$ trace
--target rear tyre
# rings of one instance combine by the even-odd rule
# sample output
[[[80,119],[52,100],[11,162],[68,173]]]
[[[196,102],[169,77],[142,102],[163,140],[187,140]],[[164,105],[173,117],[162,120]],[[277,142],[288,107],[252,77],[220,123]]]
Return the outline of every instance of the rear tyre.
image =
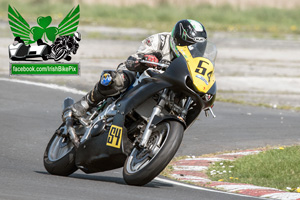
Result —
[[[67,176],[73,173],[77,170],[77,168],[75,164],[75,149],[73,144],[69,138],[60,136],[55,133],[50,140],[46,148],[44,155],[44,166],[45,168],[50,174],[63,176]]]
[[[183,125],[179,122],[175,121],[166,121],[160,123],[154,128],[146,149],[142,149],[137,147],[134,148],[131,153],[128,157],[125,163],[123,170],[123,176],[126,183],[130,185],[141,186],[146,184],[156,177],[168,164],[171,160],[177,151],[181,143],[183,135],[184,129]]]
[[[71,56],[67,56],[66,55],[65,60],[69,61],[73,58]]]

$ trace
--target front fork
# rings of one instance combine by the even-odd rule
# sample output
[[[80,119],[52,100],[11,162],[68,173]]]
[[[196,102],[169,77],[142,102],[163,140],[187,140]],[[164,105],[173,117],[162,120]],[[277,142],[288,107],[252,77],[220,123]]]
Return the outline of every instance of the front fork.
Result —
[[[152,129],[155,128],[155,125],[153,124],[152,123],[155,116],[159,116],[166,103],[168,89],[164,89],[158,104],[153,108],[153,111],[150,117],[146,127],[140,140],[139,145],[141,148],[145,148],[152,133]],[[187,114],[189,109],[193,102],[193,101],[191,97],[188,97],[180,114],[179,117],[185,120]],[[216,117],[213,112],[211,107],[208,107],[205,111],[206,116],[208,116],[208,112],[209,110],[214,118]]]
[[[153,109],[153,111],[148,122],[146,127],[144,131],[140,142],[139,145],[141,148],[145,148],[147,145],[147,144],[152,132],[152,129],[155,128],[155,125],[152,124],[153,120],[156,117],[154,116],[159,116],[166,103],[167,93],[168,93],[168,89],[164,89],[164,90],[160,98],[159,102]]]

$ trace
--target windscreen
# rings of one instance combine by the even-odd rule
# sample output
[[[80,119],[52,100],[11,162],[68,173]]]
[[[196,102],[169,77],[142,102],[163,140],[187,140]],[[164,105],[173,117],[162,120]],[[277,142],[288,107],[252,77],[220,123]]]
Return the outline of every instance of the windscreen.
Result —
[[[217,55],[217,49],[215,45],[211,42],[207,41],[203,42],[196,43],[192,45],[188,46],[188,50],[189,48],[191,55],[194,57],[192,58],[199,57],[204,57],[208,59],[214,64],[215,64],[215,60]]]

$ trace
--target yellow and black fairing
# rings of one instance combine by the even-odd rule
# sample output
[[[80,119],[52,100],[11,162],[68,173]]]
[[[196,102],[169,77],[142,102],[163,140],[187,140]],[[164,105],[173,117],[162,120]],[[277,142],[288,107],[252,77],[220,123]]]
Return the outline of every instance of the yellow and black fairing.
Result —
[[[216,55],[216,51],[214,57],[209,59],[205,57],[205,48],[204,48],[196,43],[195,45],[187,46],[176,46],[186,61],[189,72],[192,79],[193,86],[195,91],[203,98],[205,105],[203,109],[208,107],[212,107],[216,96],[216,81],[214,71],[214,60]],[[210,42],[209,45],[213,45]]]
[[[86,173],[98,172],[121,167],[124,163],[126,158],[132,150],[133,144],[129,141],[127,129],[125,122],[127,115],[134,111],[139,106],[145,103],[155,95],[166,89],[187,97],[191,97],[193,101],[192,107],[187,112],[185,120],[173,114],[167,114],[155,116],[152,124],[156,125],[165,120],[177,121],[183,125],[185,129],[191,125],[197,118],[203,109],[208,106],[208,102],[203,99],[203,95],[208,93],[215,94],[215,88],[214,84],[215,80],[211,63],[203,57],[197,56],[191,56],[198,54],[192,51],[188,55],[188,50],[173,61],[164,73],[155,73],[150,70],[147,71],[150,77],[143,79],[141,83],[129,90],[115,102],[116,108],[114,117],[110,129],[88,140],[78,148],[79,152],[76,156],[76,165]],[[206,71],[203,76],[209,84],[207,86],[204,80],[197,78],[197,67],[201,69],[205,67]],[[200,61],[210,63],[207,65],[199,65]],[[148,106],[151,113],[154,107]],[[204,72],[199,70],[201,75]]]
[[[118,100],[117,105],[118,114],[115,117],[113,123],[115,125],[122,126],[124,123],[124,117],[132,110],[163,89],[168,88],[175,92],[183,94],[192,98],[194,103],[193,109],[190,109],[186,117],[184,126],[186,128],[191,125],[203,109],[212,106],[215,99],[216,91],[216,82],[214,72],[214,67],[213,63],[216,55],[216,49],[211,47],[216,47],[211,43],[207,42],[207,45],[202,43],[196,43],[188,47],[186,46],[183,47],[177,46],[180,52],[180,56],[172,61],[170,65],[163,74],[154,73],[150,70],[147,71],[151,77],[143,79],[142,82],[130,90],[126,92],[122,98]]]

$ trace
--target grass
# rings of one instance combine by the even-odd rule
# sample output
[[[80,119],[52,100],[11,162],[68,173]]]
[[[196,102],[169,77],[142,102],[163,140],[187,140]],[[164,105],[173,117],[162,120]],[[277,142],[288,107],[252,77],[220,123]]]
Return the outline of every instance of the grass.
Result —
[[[87,34],[83,37],[91,39],[112,40],[118,40],[135,41],[143,41],[141,40],[145,39],[145,35],[128,35],[123,34],[117,35],[119,34],[113,35],[109,34],[105,34],[97,32],[87,32]]]
[[[273,107],[275,106],[270,104],[264,103],[257,103],[249,101],[240,100],[231,98],[223,98],[223,97],[218,95],[216,99],[216,101],[224,102],[227,103],[231,103],[243,105],[254,106],[259,107],[274,108],[278,109],[287,110],[300,111],[300,107],[299,106],[283,105],[276,105],[276,107]]]
[[[275,149],[264,151],[256,155],[252,155],[246,156],[239,158],[234,161],[227,161],[217,162],[213,165],[208,168],[207,174],[211,179],[215,181],[236,182],[240,183],[253,184],[259,186],[269,187],[276,188],[283,190],[295,191],[300,185],[300,169],[299,165],[300,161],[300,146],[293,146],[284,148],[282,147]]]
[[[208,5],[194,5],[183,7],[177,7],[173,5],[162,4],[158,7],[151,7],[144,5],[138,5],[130,7],[120,7],[105,5],[92,5],[80,4],[81,14],[80,23],[85,24],[102,25],[122,27],[137,27],[149,29],[153,29],[159,31],[170,31],[176,22],[181,19],[188,18],[199,20],[204,24],[209,31],[247,31],[265,33],[270,33],[274,36],[281,37],[282,33],[290,33],[295,34],[300,33],[300,27],[299,23],[300,13],[300,8],[288,10],[273,8],[250,8],[245,10],[241,10],[230,6],[225,6],[215,7]],[[26,20],[31,22],[36,23],[37,17],[50,15],[55,23],[58,24],[74,5],[72,0],[67,0],[54,4],[49,1],[29,0],[25,1],[17,0],[13,1],[7,0],[0,1],[0,19],[7,20],[7,8],[9,3],[16,8],[23,16]]]

